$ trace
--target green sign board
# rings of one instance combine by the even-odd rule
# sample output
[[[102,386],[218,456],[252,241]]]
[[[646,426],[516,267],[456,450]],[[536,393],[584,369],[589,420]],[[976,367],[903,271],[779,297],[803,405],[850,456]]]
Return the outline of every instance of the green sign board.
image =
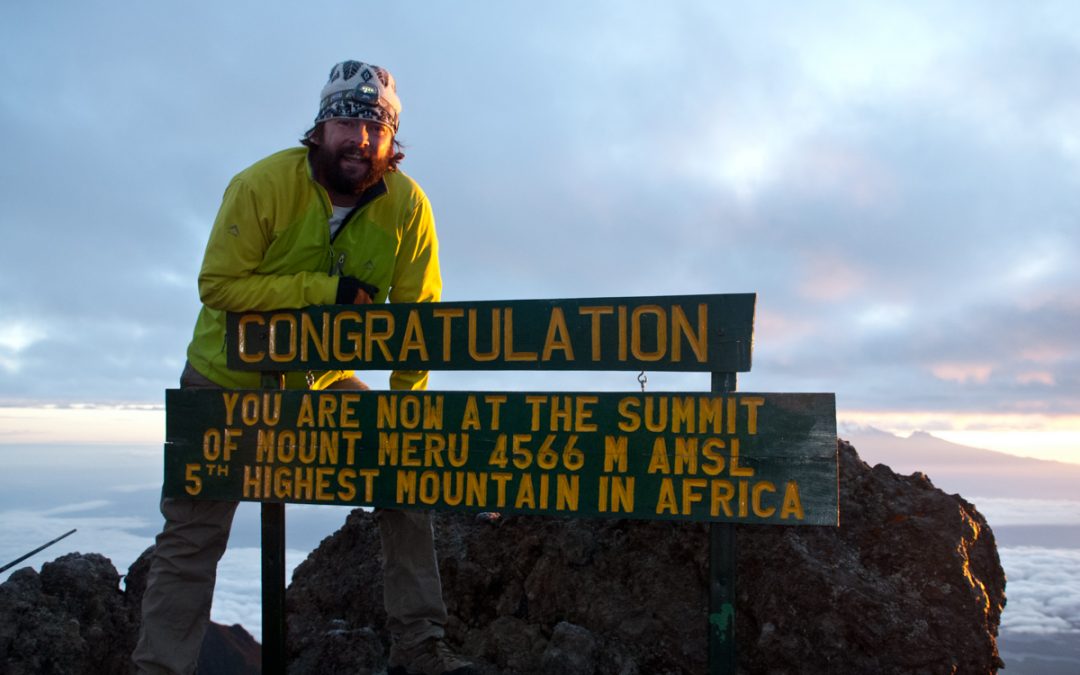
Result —
[[[835,526],[838,514],[835,409],[833,394],[795,394],[428,392],[187,390],[167,390],[165,495],[170,497],[484,511],[571,516]]]
[[[352,306],[337,305],[268,312],[227,315],[227,363],[233,370],[266,371],[345,369],[464,370],[637,370],[718,372],[745,372],[750,370],[755,294],[732,294],[613,298],[395,304]]]

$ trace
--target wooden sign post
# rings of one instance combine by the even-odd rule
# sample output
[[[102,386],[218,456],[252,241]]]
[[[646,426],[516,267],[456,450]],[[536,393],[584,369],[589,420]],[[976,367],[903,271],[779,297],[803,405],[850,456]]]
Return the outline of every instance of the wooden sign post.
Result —
[[[710,671],[734,673],[734,523],[836,526],[838,517],[835,403],[833,394],[737,393],[735,375],[750,369],[754,295],[673,296],[669,297],[325,307],[228,317],[230,367],[261,371],[348,369],[480,370],[489,369],[706,371],[713,373],[711,392],[612,393],[596,392],[169,390],[166,394],[165,495],[170,497],[400,508],[710,522]],[[283,511],[264,520],[264,557],[273,573],[264,576],[264,673],[284,665],[284,573],[272,548],[283,550]]]

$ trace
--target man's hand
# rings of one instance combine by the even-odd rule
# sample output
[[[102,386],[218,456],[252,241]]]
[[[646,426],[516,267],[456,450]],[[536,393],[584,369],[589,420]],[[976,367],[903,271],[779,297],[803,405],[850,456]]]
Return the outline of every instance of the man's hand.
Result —
[[[335,300],[336,304],[352,304],[356,305],[367,304],[371,304],[380,290],[376,287],[353,277],[344,276],[339,278],[339,281]]]

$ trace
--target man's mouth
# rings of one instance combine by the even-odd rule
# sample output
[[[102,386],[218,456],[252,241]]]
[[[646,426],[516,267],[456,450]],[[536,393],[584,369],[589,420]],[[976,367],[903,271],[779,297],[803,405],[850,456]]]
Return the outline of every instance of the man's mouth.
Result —
[[[364,153],[358,152],[347,152],[340,155],[340,159],[346,161],[357,163],[360,162],[369,163],[369,159]]]

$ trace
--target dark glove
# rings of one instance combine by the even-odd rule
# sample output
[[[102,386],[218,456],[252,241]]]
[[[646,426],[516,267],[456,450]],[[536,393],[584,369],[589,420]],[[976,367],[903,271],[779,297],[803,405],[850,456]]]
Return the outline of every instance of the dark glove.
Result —
[[[379,291],[377,287],[355,278],[347,276],[339,277],[339,281],[335,300],[336,304],[370,304]],[[367,295],[366,303],[362,297],[357,295],[361,291]]]

